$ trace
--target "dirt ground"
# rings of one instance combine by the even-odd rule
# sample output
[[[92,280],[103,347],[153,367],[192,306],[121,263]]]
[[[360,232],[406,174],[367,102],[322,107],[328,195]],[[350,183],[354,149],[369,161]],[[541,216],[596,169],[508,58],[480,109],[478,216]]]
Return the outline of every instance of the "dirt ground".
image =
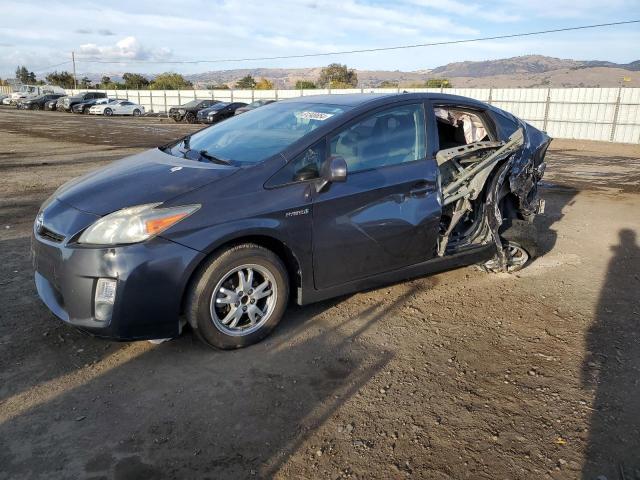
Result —
[[[285,478],[583,479],[640,480],[640,147],[556,140],[551,148],[543,192],[548,210],[537,220],[543,255],[518,274],[487,274],[470,267],[304,307],[291,307],[276,332],[263,343],[240,351],[218,352],[201,345],[190,332],[165,344],[108,342],[83,335],[54,318],[36,297],[29,255],[29,233],[40,203],[66,180],[130,154],[164,143],[199,127],[152,119],[91,118],[52,112],[22,112],[2,108],[0,116],[0,479]]]

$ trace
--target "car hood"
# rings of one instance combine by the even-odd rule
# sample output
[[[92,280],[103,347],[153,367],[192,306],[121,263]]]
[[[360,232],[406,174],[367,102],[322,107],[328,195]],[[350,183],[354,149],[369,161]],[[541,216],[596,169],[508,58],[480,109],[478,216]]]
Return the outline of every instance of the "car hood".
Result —
[[[150,203],[160,203],[231,175],[238,171],[238,168],[180,158],[167,154],[157,148],[124,159],[69,182],[61,187],[54,195],[57,199],[82,211],[102,216],[126,207]]]

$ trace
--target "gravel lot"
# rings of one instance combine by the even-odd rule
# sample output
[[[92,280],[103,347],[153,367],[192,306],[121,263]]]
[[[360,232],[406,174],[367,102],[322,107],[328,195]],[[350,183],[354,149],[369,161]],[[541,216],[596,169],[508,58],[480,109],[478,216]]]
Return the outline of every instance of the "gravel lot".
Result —
[[[217,352],[202,346],[190,333],[165,344],[107,342],[86,336],[56,321],[36,297],[29,257],[29,232],[40,203],[64,181],[122,157],[167,142],[199,127],[155,119],[93,118],[53,112],[25,112],[0,107],[0,353],[0,479],[33,478],[334,478],[640,479],[640,147],[559,140],[552,144],[544,191],[548,210],[538,221],[544,255],[518,274],[487,274],[470,267],[304,307],[291,307],[277,331],[265,342],[241,351]]]

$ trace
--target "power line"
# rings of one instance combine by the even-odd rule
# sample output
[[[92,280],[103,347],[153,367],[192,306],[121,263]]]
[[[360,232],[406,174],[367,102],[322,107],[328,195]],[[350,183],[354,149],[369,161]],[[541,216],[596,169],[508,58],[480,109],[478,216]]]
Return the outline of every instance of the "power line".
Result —
[[[289,59],[317,57],[386,51],[457,44],[532,36],[563,32],[598,28],[640,23],[640,20],[629,20],[625,21],[570,27],[529,32],[465,39],[405,45],[329,52],[265,57],[257,57],[204,60],[185,60],[163,61],[139,60],[79,60],[85,63],[120,64],[185,64],[220,63],[271,60]]]
[[[71,61],[66,61],[64,62],[48,66],[34,71],[34,73],[39,73],[49,69],[52,68],[64,65],[71,63]]]

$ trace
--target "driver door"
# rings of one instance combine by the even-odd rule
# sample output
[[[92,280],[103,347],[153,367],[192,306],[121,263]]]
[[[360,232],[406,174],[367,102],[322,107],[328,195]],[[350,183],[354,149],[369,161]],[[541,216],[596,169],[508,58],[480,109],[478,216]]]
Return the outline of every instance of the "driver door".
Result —
[[[346,182],[330,184],[315,196],[313,204],[313,252],[315,288],[322,289],[343,284],[425,261],[434,256],[441,212],[438,196],[438,171],[435,159],[427,157],[425,110],[422,102],[387,107],[358,120],[330,136],[327,144],[328,156],[337,155],[345,159],[347,166]]]

